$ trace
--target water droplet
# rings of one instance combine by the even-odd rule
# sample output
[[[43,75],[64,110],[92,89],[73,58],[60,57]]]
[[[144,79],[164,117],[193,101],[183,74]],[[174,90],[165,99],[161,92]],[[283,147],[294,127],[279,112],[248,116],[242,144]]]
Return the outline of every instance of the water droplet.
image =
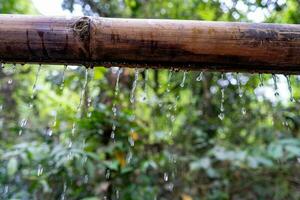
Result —
[[[180,87],[182,87],[182,89],[185,85],[186,77],[187,71],[184,71],[183,76],[182,83],[181,81]]]
[[[64,89],[65,77],[65,73],[68,67],[67,65],[64,65],[64,68],[62,74],[60,86],[60,90],[63,90]]]
[[[24,127],[25,128],[27,124],[27,122],[28,120],[24,118],[24,119],[21,120],[20,125],[21,129],[19,131],[19,135],[22,135]]]
[[[290,93],[290,100],[291,102],[295,102],[295,100],[293,96],[293,92],[291,84],[290,76],[289,75],[285,75],[287,81],[289,93]]]
[[[224,113],[220,113],[218,116],[220,120],[223,120],[225,116]]]
[[[37,176],[41,176],[43,172],[43,168],[42,165],[38,164],[40,165],[38,165]]]
[[[88,68],[85,69],[85,74],[84,83],[81,91],[80,100],[76,110],[76,118],[80,118],[80,108],[82,107],[84,96],[85,95],[88,83],[88,77],[89,71],[88,73]],[[76,130],[76,121],[73,122],[73,123],[71,132],[74,137]]]
[[[115,137],[116,125],[116,121],[115,123],[117,116],[117,107],[116,103],[114,103],[112,109],[113,115],[112,130],[111,134],[111,138],[114,142]],[[120,67],[117,72],[117,77],[115,85],[115,94],[114,92],[115,98],[118,96],[119,92],[119,84],[120,76],[122,72],[122,70]]]
[[[53,132],[49,127],[46,131],[46,134],[51,137],[53,133]]]
[[[242,107],[241,111],[244,116],[246,114],[246,110],[245,107]]]
[[[224,113],[224,108],[225,94],[224,95],[225,91],[225,86],[221,86],[221,99],[220,112],[218,116],[220,119],[221,120],[223,120],[225,116]],[[221,79],[224,80],[224,75],[222,72]]]
[[[128,156],[127,154],[126,159],[127,163],[130,163],[132,159],[133,156],[131,151],[129,151]]]
[[[109,179],[110,177],[110,169],[107,169],[105,175],[106,179]]]
[[[111,139],[114,140],[115,138],[115,132],[113,130],[111,133]]]
[[[260,72],[259,77],[260,82],[259,87],[263,87],[264,85],[264,81],[263,76]]]
[[[12,77],[15,72],[16,70],[16,64],[13,64],[11,70],[11,75]],[[13,79],[11,78],[6,82],[10,85],[13,83]]]
[[[21,127],[25,127],[27,123],[27,119],[22,119],[21,122]]]
[[[272,74],[273,81],[274,83],[274,87],[275,93],[274,94],[276,97],[279,96],[278,87],[277,83],[278,77],[274,74]]]
[[[84,177],[84,183],[87,184],[89,179],[88,175],[86,174]]]
[[[91,105],[92,107],[92,99],[89,95],[87,98],[87,117],[90,118],[92,114]],[[90,80],[93,80],[94,72],[94,68],[89,68],[88,71],[90,75]],[[88,88],[88,82],[86,87]]]
[[[164,173],[163,178],[165,182],[167,182],[169,178],[167,173]]]
[[[113,95],[118,96],[119,90],[119,84],[120,76],[122,72],[122,70],[123,69],[119,68],[117,73],[117,77],[115,87],[115,94]]]
[[[66,198],[67,186],[66,182],[64,182],[62,195],[61,196],[61,200],[65,200]]]
[[[87,117],[90,118],[92,114],[91,109],[92,99],[89,97],[88,96],[87,103],[87,111],[88,109]]]
[[[76,130],[76,124],[77,123],[73,122],[72,127],[71,133],[74,137]]]
[[[135,144],[134,140],[130,137],[129,136],[128,141],[131,147],[132,145],[132,148]]]
[[[117,112],[117,109],[114,103],[114,106],[112,108],[113,115],[116,116]]]
[[[237,72],[236,77],[238,88],[238,92],[239,96],[243,101],[242,96],[243,98],[243,93],[240,79],[239,75]],[[241,110],[241,112],[244,116],[246,114],[246,110],[244,106],[243,106]]]
[[[171,71],[170,69],[167,82],[167,87],[166,92],[169,93],[170,91],[171,80],[173,73],[172,69]]]
[[[120,197],[119,190],[116,190],[116,199],[119,199]]]
[[[200,72],[200,73],[196,79],[197,82],[198,80],[198,82],[202,80],[203,78],[203,72]]]
[[[238,93],[240,98],[244,97],[243,96],[243,92],[241,86],[240,77],[239,79],[239,75],[240,74],[236,73],[236,77],[238,88]]]
[[[6,185],[4,188],[4,194],[7,194],[9,191],[9,186]]]
[[[73,143],[71,142],[73,141],[69,141],[68,146],[68,148],[72,148]]]
[[[86,155],[85,154],[82,158],[82,162],[81,160],[82,164],[83,165],[87,162],[87,158],[88,159]]]
[[[132,88],[130,95],[130,102],[133,103],[135,102],[135,92],[137,85],[138,78],[139,74],[139,70],[136,68],[135,70],[135,74],[133,83]]]
[[[38,79],[40,75],[40,70],[41,72],[42,65],[40,64],[39,66],[36,74],[34,83],[32,88],[32,92],[31,99],[33,99],[35,95],[36,92]]]
[[[144,89],[144,92],[143,99],[141,100],[145,101],[146,101],[146,100],[148,96],[148,83],[149,75],[149,71],[147,68],[145,71]]]

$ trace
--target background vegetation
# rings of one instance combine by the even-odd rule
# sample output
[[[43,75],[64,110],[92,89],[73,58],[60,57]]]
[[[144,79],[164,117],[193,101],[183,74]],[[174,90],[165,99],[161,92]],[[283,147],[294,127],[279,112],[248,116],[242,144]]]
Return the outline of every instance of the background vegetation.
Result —
[[[115,86],[118,70],[100,67],[89,71],[88,84],[83,100],[82,107],[77,111],[81,93],[85,80],[85,69],[81,67],[69,66],[65,72],[63,90],[62,85],[64,66],[42,66],[37,80],[38,66],[25,66],[7,64],[0,70],[0,110],[0,199],[81,199],[85,200],[112,199],[132,200],[179,199],[183,200],[216,199],[300,199],[300,173],[299,160],[300,148],[299,77],[294,75],[291,79],[296,102],[289,102],[284,76],[279,77],[280,97],[274,97],[273,82],[271,75],[264,75],[264,85],[260,87],[259,75],[227,73],[223,77],[217,73],[204,73],[202,81],[195,81],[199,73],[187,72],[185,84],[181,87],[184,73],[159,70],[140,71],[137,83],[136,100],[133,104],[129,101],[135,70],[125,69],[121,73],[119,94],[115,95]],[[295,0],[236,0],[232,1],[214,0],[171,0],[64,0],[62,7],[72,11],[74,4],[81,5],[85,14],[115,17],[127,17],[243,21],[250,21],[255,16],[264,13],[266,22],[295,23],[300,22],[299,1]],[[37,13],[31,2],[26,0],[0,0],[0,13]],[[224,120],[219,119],[222,86],[225,90],[224,109]],[[111,139],[112,125],[116,124],[115,139]],[[115,103],[117,110],[117,117],[113,116],[112,108]],[[71,131],[75,121],[75,134]]]

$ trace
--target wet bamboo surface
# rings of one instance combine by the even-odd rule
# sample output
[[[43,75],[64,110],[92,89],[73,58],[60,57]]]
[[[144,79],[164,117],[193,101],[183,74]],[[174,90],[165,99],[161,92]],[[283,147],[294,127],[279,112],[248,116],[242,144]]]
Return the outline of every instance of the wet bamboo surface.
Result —
[[[132,19],[85,17],[71,17],[73,18],[17,15],[0,15],[0,58],[2,62],[19,63],[61,64],[76,65],[83,65],[88,67],[99,66],[110,66],[154,68],[170,68],[184,70],[199,70],[228,72],[273,73],[300,74],[300,25],[249,23],[223,22],[190,21],[186,20]]]

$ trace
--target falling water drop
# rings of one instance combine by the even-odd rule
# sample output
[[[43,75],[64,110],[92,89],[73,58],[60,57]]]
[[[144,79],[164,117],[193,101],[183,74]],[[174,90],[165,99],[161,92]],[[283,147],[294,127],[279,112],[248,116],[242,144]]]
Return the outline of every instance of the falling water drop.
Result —
[[[85,77],[84,82],[81,93],[80,98],[80,100],[76,110],[76,117],[79,118],[80,118],[80,108],[82,107],[83,101],[84,96],[86,92],[88,81],[88,68],[86,68],[85,71]],[[72,126],[72,130],[71,131],[72,135],[75,135],[76,129],[76,121],[74,121]]]
[[[146,101],[146,100],[148,96],[148,90],[147,92],[148,88],[148,83],[149,75],[149,71],[147,68],[145,71],[144,89],[144,92],[142,100],[145,101]]]
[[[34,83],[32,88],[31,101],[29,104],[29,108],[32,109],[33,107],[33,102],[32,102],[35,96],[37,88],[37,83],[39,78],[42,65],[40,63],[38,69],[39,70],[37,70]]]
[[[81,160],[82,165],[84,166],[87,161],[87,159],[88,159],[86,155],[84,155]]]
[[[87,117],[90,118],[92,114],[91,106],[92,104],[92,100],[91,96],[88,96],[87,101]],[[90,72],[90,80],[93,80],[94,74],[94,68],[89,68]]]
[[[180,87],[182,87],[182,89],[185,85],[186,77],[187,71],[184,71],[183,76],[182,83],[181,81]]]
[[[6,185],[4,188],[4,192],[2,193],[7,194],[9,191],[9,186]]]
[[[114,141],[115,137],[116,124],[115,120],[116,120],[117,113],[117,109],[115,104],[114,104],[112,109],[113,115],[113,122],[112,126],[111,139],[113,139]]]
[[[22,129],[20,129],[18,134],[21,135],[22,135],[24,127],[25,128],[27,124],[27,120],[28,121],[25,117],[24,119],[22,119],[20,123],[20,128]]]
[[[69,149],[72,148],[73,144],[71,140],[70,140],[68,144],[68,147]]]
[[[60,85],[59,87],[61,91],[64,89],[65,78],[65,74],[68,67],[67,65],[64,65],[64,68],[62,72]],[[57,123],[57,111],[55,111],[54,115],[54,119],[52,125],[52,127],[55,127]],[[58,107],[59,107],[58,109],[59,111],[61,106],[62,106],[61,102]],[[52,130],[51,131],[52,133]]]
[[[83,99],[86,92],[88,81],[88,70],[86,67],[85,72],[85,76],[84,83],[81,93],[80,100],[79,104],[77,108],[77,112],[79,112],[81,107],[83,103]]]
[[[263,76],[260,72],[259,77],[260,82],[259,87],[263,87],[264,85],[264,81]]]
[[[64,69],[63,69],[61,81],[60,86],[60,90],[63,90],[64,89],[65,77],[65,73],[68,67],[67,65],[64,65]]]
[[[76,122],[73,122],[72,127],[71,134],[74,135],[75,135],[76,129]]]
[[[84,183],[87,184],[89,179],[88,175],[86,174],[84,177]]]
[[[289,93],[290,93],[290,101],[292,102],[296,101],[295,100],[293,96],[293,92],[291,84],[290,76],[289,75],[285,75],[287,81]]]
[[[116,103],[113,103],[112,111],[113,113],[113,122],[112,126],[111,139],[113,139],[114,142],[115,136],[116,124],[115,120],[116,122],[117,112],[117,107]],[[122,70],[123,69],[119,68],[117,73],[117,77],[115,85],[115,93],[114,91],[115,98],[118,96],[119,92],[119,84],[120,76],[122,72]]]
[[[171,80],[173,73],[172,69],[170,72],[169,70],[169,73],[167,83],[167,87],[166,92],[169,93],[170,91]]]
[[[133,148],[134,144],[134,140],[132,136],[133,134],[134,136],[134,131],[132,128],[130,131],[130,136],[128,137],[128,141],[131,147],[132,146]]]
[[[117,73],[117,77],[115,87],[115,91],[114,95],[117,96],[118,96],[119,92],[119,84],[120,76],[122,72],[122,70],[123,69],[119,68]]]
[[[61,200],[65,200],[66,198],[67,186],[66,182],[64,182],[63,189],[63,191],[61,195]]]
[[[236,73],[236,77],[238,88],[238,93],[240,98],[244,97],[243,96],[243,92],[241,86],[240,77],[239,79],[239,75],[240,74]]]
[[[243,93],[241,83],[240,78],[238,73],[236,73],[236,77],[238,88],[238,94],[241,99],[242,99],[243,95]],[[243,106],[241,110],[241,112],[244,116],[246,113],[246,108]]]
[[[40,64],[39,66],[36,74],[34,83],[32,89],[32,94],[31,99],[33,99],[37,89],[37,85],[38,79],[39,78],[42,65]]]
[[[126,162],[129,163],[131,162],[133,155],[132,151],[130,149],[126,157]]]
[[[13,64],[12,66],[11,73],[14,74],[16,70],[16,64]],[[6,82],[10,85],[13,83],[13,79],[11,78]]]
[[[274,74],[272,74],[273,81],[274,83],[274,87],[275,93],[274,94],[276,97],[279,96],[278,88],[277,81],[278,77]]]
[[[218,116],[220,120],[223,120],[225,116],[224,113],[224,103],[225,93],[224,95],[225,91],[225,86],[221,85],[221,99],[220,112]],[[222,72],[221,78],[222,80],[224,79],[224,75]]]
[[[198,82],[202,80],[203,78],[203,71],[201,72],[200,73],[196,79],[197,82],[198,80]]]
[[[243,115],[245,115],[247,111],[246,111],[245,107],[242,107],[241,111]]]
[[[132,88],[130,95],[130,102],[133,103],[135,102],[135,92],[137,85],[138,78],[139,74],[139,70],[136,68],[135,70],[135,74],[133,83]]]
[[[88,97],[87,102],[87,111],[88,109],[87,117],[90,118],[92,114],[91,110],[90,109],[92,102],[92,101],[91,97]]]
[[[40,165],[38,165],[37,176],[41,176],[43,172],[43,168],[42,165],[38,164]]]
[[[53,133],[52,129],[50,128],[49,127],[46,131],[46,135],[47,135],[51,137]]]
[[[107,169],[105,175],[106,179],[109,179],[110,177],[110,169]]]
[[[163,176],[164,181],[167,182],[169,178],[167,173],[165,172]]]
[[[116,199],[119,199],[120,198],[120,194],[119,190],[116,190]]]

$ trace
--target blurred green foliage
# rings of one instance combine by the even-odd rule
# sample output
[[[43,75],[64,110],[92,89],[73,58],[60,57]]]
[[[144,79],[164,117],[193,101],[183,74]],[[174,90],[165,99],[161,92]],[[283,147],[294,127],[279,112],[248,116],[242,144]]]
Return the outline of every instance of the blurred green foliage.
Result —
[[[299,88],[300,80],[298,76],[291,76],[296,102],[289,102],[283,94],[288,90],[283,76],[279,77],[281,97],[275,99],[271,75],[264,75],[264,85],[261,89],[258,75],[226,73],[223,79],[219,73],[204,73],[202,81],[196,81],[199,72],[188,72],[185,83],[182,88],[183,73],[164,70],[149,70],[146,79],[146,71],[140,71],[138,80],[135,104],[129,102],[135,70],[125,68],[121,74],[119,95],[115,96],[116,70],[99,67],[89,71],[88,84],[78,115],[77,111],[84,82],[85,68],[69,66],[63,79],[64,66],[42,66],[34,94],[33,89],[38,67],[27,65],[15,67],[9,63],[0,72],[0,99],[1,103],[0,122],[0,199],[78,199],[87,200],[110,199],[134,200],[175,199],[187,200],[210,199],[300,199],[300,187],[299,163],[300,145],[299,135],[300,119]],[[85,0],[64,0],[63,7],[72,11],[75,4],[81,5],[85,14],[115,17],[135,17],[243,21],[251,21],[251,13],[261,12],[265,13],[265,21],[271,22],[296,23],[300,20],[299,11],[299,4],[298,0],[280,1],[248,1],[244,0],[226,1],[217,0],[211,1],[201,0],[171,1],[159,0],[113,0],[107,1]],[[29,1],[21,0],[0,1],[1,13],[30,13],[35,12]],[[224,119],[220,120],[221,86],[225,87]],[[115,138],[111,139],[112,125],[116,125]],[[115,103],[118,115],[114,118],[112,108]],[[75,133],[70,132],[75,121]],[[242,83],[239,91],[237,78]],[[65,80],[63,90],[61,83]],[[22,126],[27,119],[26,127]]]

